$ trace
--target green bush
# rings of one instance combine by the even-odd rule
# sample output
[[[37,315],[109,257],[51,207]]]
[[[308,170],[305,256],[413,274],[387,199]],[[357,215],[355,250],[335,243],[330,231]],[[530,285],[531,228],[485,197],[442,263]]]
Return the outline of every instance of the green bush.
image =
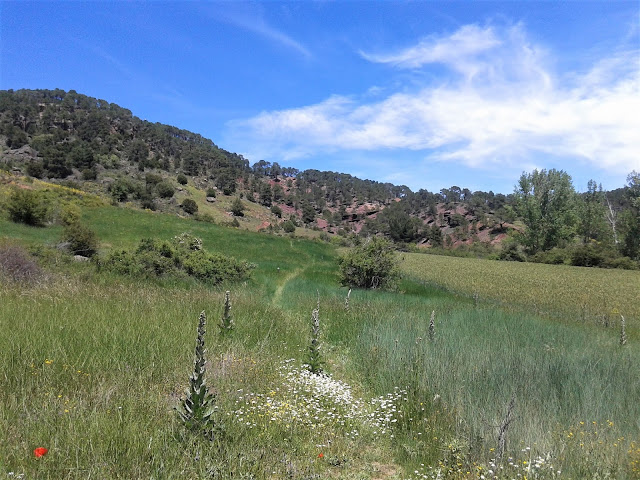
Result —
[[[163,179],[161,175],[152,173],[147,173],[145,176],[145,183],[148,185],[156,185],[163,181]]]
[[[281,218],[282,216],[282,209],[277,205],[272,205],[271,208],[271,213],[272,213],[277,216],[275,217]]]
[[[99,262],[99,267],[125,275],[148,277],[168,277],[181,278],[192,277],[204,283],[214,285],[226,280],[239,280],[247,277],[254,265],[217,253],[210,253],[203,249],[201,239],[187,234],[183,234],[168,241],[160,241],[153,239],[143,239],[135,251],[115,251]]]
[[[111,195],[114,202],[123,202],[128,200],[129,195],[139,196],[142,190],[141,186],[131,180],[127,178],[121,178],[116,180],[111,184],[109,185],[108,190]]]
[[[78,222],[74,222],[65,226],[63,232],[63,240],[69,243],[69,250],[75,255],[81,255],[87,257],[91,257],[97,253],[98,245],[98,241],[96,233],[94,231]]]
[[[179,184],[183,185],[187,185],[188,181],[187,177],[183,174],[181,173],[180,175],[179,173],[176,179]]]
[[[498,257],[499,260],[524,262],[526,259],[521,247],[519,245],[514,239],[508,239],[503,242],[501,251],[499,252]]]
[[[239,197],[236,197],[232,203],[231,206],[231,211],[234,216],[243,216],[244,214],[245,207]]]
[[[288,220],[284,222],[281,225],[283,229],[286,233],[294,233],[296,228],[295,225],[292,221]]]
[[[392,244],[387,240],[377,237],[371,237],[362,244],[354,247],[339,259],[341,283],[347,286],[363,288],[393,288],[399,277],[399,269],[394,253]]]
[[[208,188],[206,191],[206,197],[210,197],[215,198],[216,196],[216,190],[213,188]]]
[[[573,250],[570,257],[571,265],[575,266],[594,267],[601,266],[605,259],[602,251],[592,244],[586,244],[575,247]]]
[[[183,210],[184,211],[189,214],[195,214],[198,210],[198,206],[196,202],[192,199],[188,198],[183,200],[181,206]]]
[[[20,188],[14,189],[9,198],[7,207],[10,220],[17,223],[22,223],[34,226],[44,226],[49,219],[50,213],[47,202],[39,192]]]
[[[568,250],[559,247],[555,247],[550,250],[542,252],[539,252],[529,258],[529,260],[535,263],[539,263],[559,265],[567,263],[567,259],[569,255]]]
[[[175,191],[175,189],[172,184],[167,181],[162,181],[156,185],[156,190],[158,194],[161,198],[170,198],[174,195]]]

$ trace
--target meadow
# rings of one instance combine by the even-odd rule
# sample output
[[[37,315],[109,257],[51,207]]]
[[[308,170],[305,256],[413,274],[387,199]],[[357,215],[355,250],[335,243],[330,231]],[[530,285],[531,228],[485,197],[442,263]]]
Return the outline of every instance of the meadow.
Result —
[[[395,292],[353,290],[345,309],[347,290],[338,283],[335,248],[322,242],[264,235],[158,214],[108,206],[84,206],[82,221],[97,232],[103,250],[132,247],[145,237],[168,239],[185,231],[202,238],[205,248],[258,264],[250,280],[211,288],[189,281],[138,280],[97,271],[91,263],[77,263],[46,246],[56,244],[60,227],[35,228],[0,220],[0,243],[28,245],[38,254],[47,275],[28,285],[0,279],[0,476],[8,478],[252,478],[260,479],[585,478],[640,479],[640,351],[635,334],[621,347],[618,328],[606,328],[594,321],[579,322],[583,302],[592,301],[576,276],[548,286],[572,268],[547,266],[549,279],[537,282],[504,263],[404,254],[403,266],[411,272]],[[213,442],[187,432],[172,409],[179,404],[192,369],[197,320],[201,310],[207,314],[207,379],[216,396],[219,433]],[[589,316],[616,307],[636,323],[639,307],[631,295],[638,272],[602,272],[601,288],[613,293],[608,304],[589,303]],[[311,311],[320,304],[321,352],[327,377],[311,376],[302,368],[309,343]],[[225,290],[230,290],[235,330],[223,333],[219,328]],[[496,460],[499,433],[511,399],[515,399],[502,461]],[[44,457],[33,456],[37,446],[49,449]],[[434,329],[430,338],[429,321],[434,311]]]
[[[402,266],[405,273],[418,281],[440,286],[449,291],[470,297],[475,296],[484,301],[507,307],[520,307],[533,312],[550,315],[558,318],[571,319],[613,327],[619,325],[620,315],[624,316],[631,329],[637,332],[640,327],[640,272],[627,270],[591,268],[515,262],[498,262],[489,260],[468,258],[449,258],[441,256],[406,253],[402,255]]]

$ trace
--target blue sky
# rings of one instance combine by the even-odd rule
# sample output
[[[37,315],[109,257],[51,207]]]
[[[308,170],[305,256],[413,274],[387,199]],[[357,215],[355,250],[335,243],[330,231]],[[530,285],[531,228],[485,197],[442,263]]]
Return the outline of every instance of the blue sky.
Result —
[[[359,177],[437,191],[453,185],[478,190],[511,193],[520,173],[538,168],[564,169],[581,192],[592,177],[608,189],[622,187],[629,172],[640,169],[640,3],[619,1],[584,2],[356,1],[242,2],[0,1],[0,89],[41,88],[73,90],[127,107],[138,117],[198,132],[228,150],[244,154],[252,163],[262,159],[301,169],[312,168],[350,173]]]

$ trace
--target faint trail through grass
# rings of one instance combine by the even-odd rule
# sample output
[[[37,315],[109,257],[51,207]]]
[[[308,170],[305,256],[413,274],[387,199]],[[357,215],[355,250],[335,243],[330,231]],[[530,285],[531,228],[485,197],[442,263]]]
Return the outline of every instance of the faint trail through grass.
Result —
[[[276,305],[282,297],[283,292],[288,283],[295,278],[301,274],[306,268],[299,268],[287,274],[282,279],[276,289],[273,296],[272,300],[272,304]]]

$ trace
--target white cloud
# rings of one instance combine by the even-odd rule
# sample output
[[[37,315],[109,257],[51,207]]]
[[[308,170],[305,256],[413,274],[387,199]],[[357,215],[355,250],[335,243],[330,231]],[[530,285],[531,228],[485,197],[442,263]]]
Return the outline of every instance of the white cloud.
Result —
[[[324,151],[405,149],[425,152],[434,160],[457,163],[476,168],[510,167],[537,162],[536,157],[542,154],[578,161],[611,172],[627,172],[640,167],[640,86],[637,50],[614,52],[610,57],[597,60],[589,72],[558,75],[549,66],[545,49],[529,41],[522,25],[499,29],[472,25],[463,27],[449,36],[424,40],[414,47],[383,55],[363,54],[370,61],[387,63],[402,68],[419,68],[434,62],[445,64],[455,72],[454,79],[449,78],[438,85],[428,85],[411,92],[396,92],[375,103],[364,92],[361,98],[335,95],[315,105],[280,111],[266,112],[234,125],[249,130],[250,139],[259,151],[279,155],[286,159],[301,157]]]
[[[416,45],[394,53],[382,54],[368,54],[361,51],[360,54],[366,59],[372,62],[392,64],[402,68],[418,68],[430,63],[440,63],[452,65],[459,65],[467,59],[501,44],[500,40],[496,37],[492,28],[483,29],[475,25],[466,25],[451,35],[443,38],[431,37],[422,40]]]
[[[306,57],[310,57],[311,53],[303,44],[297,41],[290,36],[268,24],[264,18],[262,7],[253,3],[237,2],[228,2],[223,9],[217,8],[209,10],[209,13],[220,20],[262,36],[269,40],[296,51]]]

